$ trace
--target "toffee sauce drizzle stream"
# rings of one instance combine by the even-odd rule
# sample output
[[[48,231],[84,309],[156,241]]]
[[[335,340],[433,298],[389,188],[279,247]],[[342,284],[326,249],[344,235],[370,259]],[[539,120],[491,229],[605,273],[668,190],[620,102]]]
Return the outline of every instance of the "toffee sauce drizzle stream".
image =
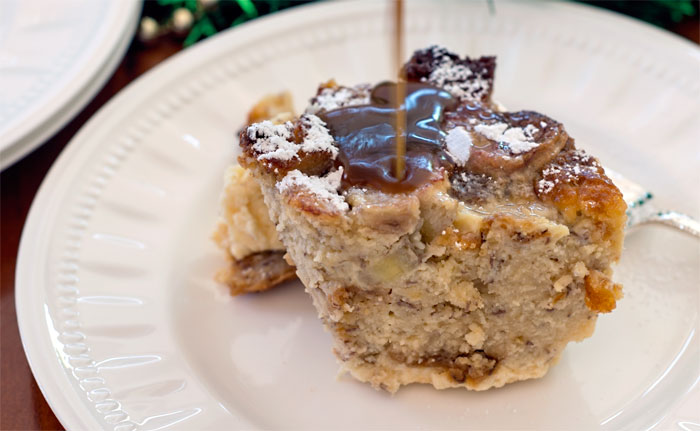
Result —
[[[397,79],[397,84],[395,87],[396,95],[395,99],[396,121],[395,126],[396,144],[395,177],[400,181],[405,177],[405,162],[406,144],[405,133],[407,124],[406,119],[406,110],[401,106],[405,99],[406,95],[406,80],[402,70],[402,57],[404,45],[403,16],[404,5],[403,0],[394,0],[394,47],[393,45],[395,67]]]
[[[446,134],[442,128],[444,112],[456,108],[458,102],[449,92],[425,83],[407,82],[404,103],[397,109],[406,112],[406,126],[402,134],[405,140],[405,161],[404,176],[397,178],[395,170],[397,154],[396,150],[397,94],[395,83],[383,82],[373,88],[369,104],[343,107],[320,114],[321,119],[325,121],[339,148],[338,162],[344,167],[343,183],[347,186],[356,185],[366,185],[389,193],[398,193],[411,191],[429,182],[441,168],[450,168],[453,164],[443,148],[443,141]]]

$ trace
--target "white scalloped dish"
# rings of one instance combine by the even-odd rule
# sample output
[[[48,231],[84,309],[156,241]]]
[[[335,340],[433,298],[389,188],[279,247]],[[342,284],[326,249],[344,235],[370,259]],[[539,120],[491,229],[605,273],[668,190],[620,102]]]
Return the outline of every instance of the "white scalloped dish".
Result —
[[[388,18],[382,1],[312,5],[277,14],[219,35],[167,61],[123,91],[85,126],[54,165],[35,200],[22,238],[16,284],[18,316],[25,350],[40,387],[63,425],[71,429],[153,430],[158,429],[468,429],[688,429],[699,425],[697,383],[700,373],[699,319],[700,249],[694,239],[659,228],[642,229],[629,237],[615,277],[625,285],[625,296],[614,313],[600,317],[594,337],[569,348],[546,377],[480,393],[458,390],[436,391],[426,386],[411,385],[392,397],[344,376],[337,380],[331,345],[298,281],[261,294],[232,298],[212,279],[224,258],[208,237],[214,225],[223,169],[237,154],[235,136],[251,104],[267,93],[290,89],[299,108],[320,82],[333,78],[342,83],[375,82],[390,76]],[[663,32],[611,14],[569,4],[497,2],[494,16],[482,2],[442,3],[410,2],[407,19],[407,52],[436,42],[464,55],[497,54],[495,97],[513,109],[532,108],[562,121],[578,144],[609,166],[654,191],[662,206],[700,217],[695,187],[700,181],[696,168],[700,110],[699,49]]]

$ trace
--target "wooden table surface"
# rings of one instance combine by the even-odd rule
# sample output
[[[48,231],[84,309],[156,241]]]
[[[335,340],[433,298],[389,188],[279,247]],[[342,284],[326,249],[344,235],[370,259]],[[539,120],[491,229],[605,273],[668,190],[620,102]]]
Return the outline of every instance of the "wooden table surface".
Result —
[[[166,58],[179,51],[181,44],[177,41],[163,39],[153,46],[145,46],[137,41],[133,43],[114,74],[97,95],[74,119],[38,149],[0,174],[1,266],[0,343],[0,430],[60,430],[64,429],[47,404],[34,379],[25,357],[20,338],[16,318],[14,287],[15,266],[21,232],[32,201],[45,175],[62,150],[87,120],[114,95],[139,76]],[[700,44],[700,28],[697,20],[688,20],[677,27],[674,31]]]

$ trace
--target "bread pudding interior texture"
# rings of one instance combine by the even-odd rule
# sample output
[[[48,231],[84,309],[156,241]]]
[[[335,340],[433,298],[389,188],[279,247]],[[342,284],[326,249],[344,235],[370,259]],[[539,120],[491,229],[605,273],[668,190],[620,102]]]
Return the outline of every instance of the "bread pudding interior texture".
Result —
[[[612,311],[622,289],[611,281],[611,265],[621,254],[626,207],[619,191],[607,177],[595,158],[578,149],[560,122],[532,111],[502,112],[491,100],[495,58],[463,59],[439,47],[416,51],[404,69],[418,107],[425,87],[443,91],[435,96],[447,100],[438,116],[430,117],[432,132],[439,129],[438,147],[407,147],[407,180],[421,176],[421,180],[407,185],[377,181],[377,172],[359,171],[353,163],[369,153],[357,154],[362,136],[341,130],[358,111],[381,101],[380,86],[345,87],[331,82],[322,85],[304,114],[289,121],[261,121],[242,130],[240,142],[243,153],[239,161],[261,191],[268,214],[255,215],[274,226],[277,236],[262,228],[260,246],[242,251],[239,256],[284,249],[334,340],[334,352],[345,370],[360,380],[391,392],[408,383],[429,383],[437,388],[460,387],[482,390],[525,379],[540,377],[557,361],[567,343],[591,336],[598,313]],[[427,124],[421,117],[416,120],[418,135]],[[221,241],[233,252],[235,245]]]

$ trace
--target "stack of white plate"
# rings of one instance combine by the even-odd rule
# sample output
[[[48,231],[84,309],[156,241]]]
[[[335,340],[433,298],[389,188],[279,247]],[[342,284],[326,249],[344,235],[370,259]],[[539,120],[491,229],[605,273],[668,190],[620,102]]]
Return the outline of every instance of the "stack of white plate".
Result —
[[[0,18],[0,169],[4,169],[41,144],[64,125],[87,104],[111,75],[124,54],[132,37],[141,8],[140,0],[30,0],[3,0]]]

